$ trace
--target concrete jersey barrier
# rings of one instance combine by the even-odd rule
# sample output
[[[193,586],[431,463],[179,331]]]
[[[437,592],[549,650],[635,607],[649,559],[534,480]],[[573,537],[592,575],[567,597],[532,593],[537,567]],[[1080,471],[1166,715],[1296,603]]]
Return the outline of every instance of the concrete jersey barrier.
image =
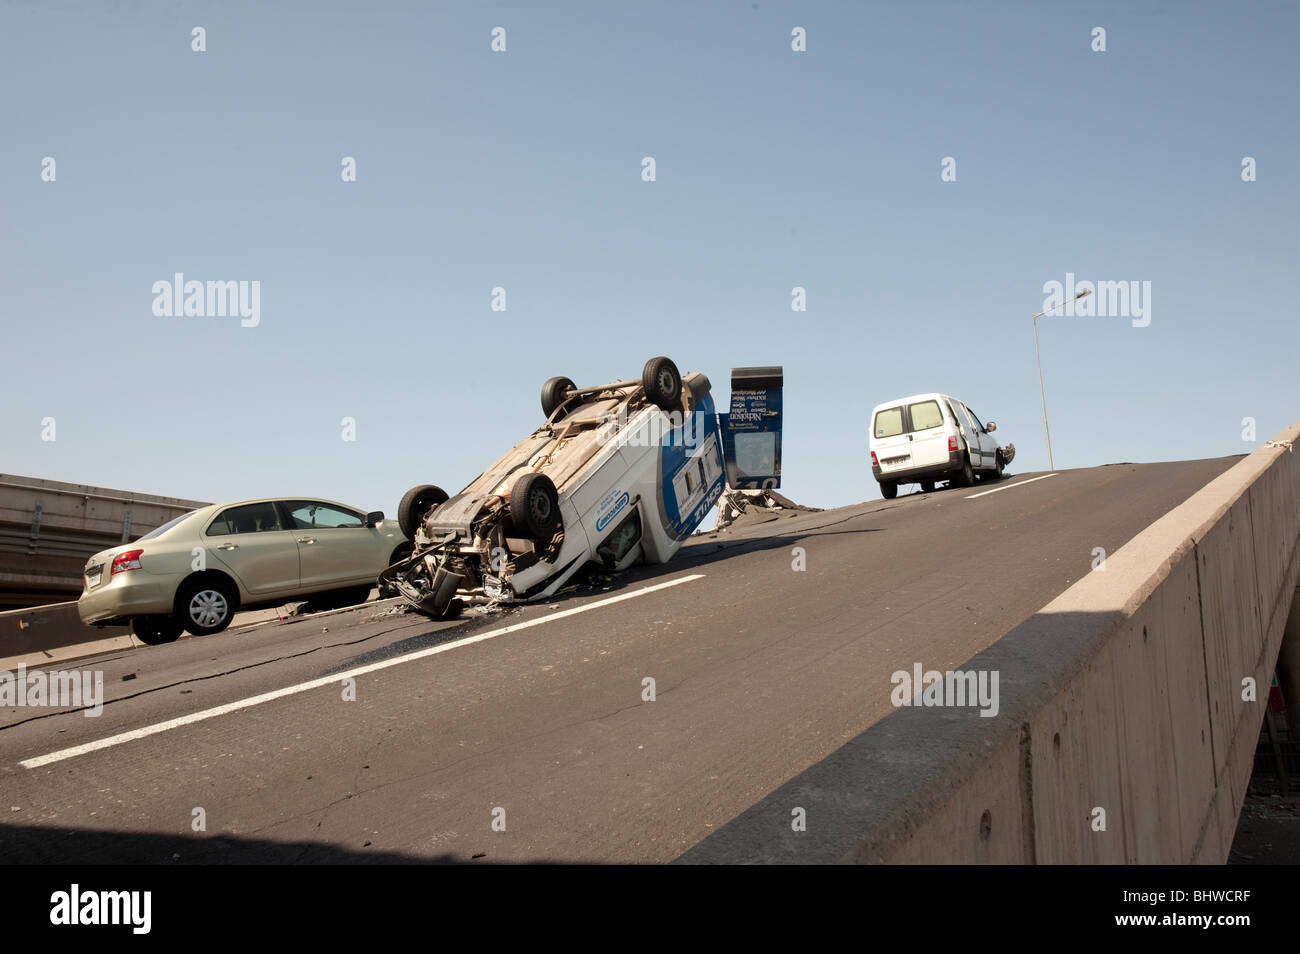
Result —
[[[1092,572],[961,668],[1000,673],[1000,712],[984,719],[976,708],[902,707],[762,800],[677,859],[682,863],[1223,863],[1227,858],[1251,771],[1271,678],[1300,573],[1300,456],[1289,450],[1300,434],[1295,424],[1143,531],[1107,559],[1105,572]],[[805,811],[806,829],[794,831],[792,811]]]

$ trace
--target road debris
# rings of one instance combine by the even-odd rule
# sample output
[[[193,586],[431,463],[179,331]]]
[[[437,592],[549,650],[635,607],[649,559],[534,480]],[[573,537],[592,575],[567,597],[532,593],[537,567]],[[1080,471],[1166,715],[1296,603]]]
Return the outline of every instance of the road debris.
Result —
[[[742,529],[755,525],[795,516],[804,513],[820,512],[821,508],[815,508],[799,505],[772,489],[754,490],[734,490],[727,487],[718,503],[717,533],[733,529]]]

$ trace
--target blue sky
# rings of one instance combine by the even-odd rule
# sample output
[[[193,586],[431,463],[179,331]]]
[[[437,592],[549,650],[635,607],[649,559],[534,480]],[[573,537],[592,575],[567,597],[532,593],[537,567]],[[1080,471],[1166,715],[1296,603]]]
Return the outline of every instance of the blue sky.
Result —
[[[725,402],[731,366],[785,366],[784,490],[803,503],[832,507],[878,496],[866,453],[869,409],[882,400],[933,389],[959,396],[1018,447],[1017,471],[1047,467],[1029,316],[1042,308],[1045,281],[1151,281],[1151,324],[1137,329],[1124,317],[1051,319],[1039,325],[1056,467],[1247,453],[1300,416],[1296,305],[1298,139],[1294,53],[1300,27],[1298,4],[761,3],[0,3],[0,318],[7,379],[0,425],[0,471],[209,500],[287,493],[323,495],[391,513],[408,486],[429,481],[456,491],[539,422],[538,388],[556,373],[590,384],[634,375],[658,353],[708,374]],[[261,322],[154,316],[152,285],[178,272],[190,279],[261,282]],[[342,157],[356,157],[357,182],[340,181]],[[792,287],[807,288],[807,312],[791,312]],[[1242,157],[1256,158],[1258,181],[1241,181]],[[942,158],[957,159],[957,181],[940,181]],[[507,312],[489,309],[494,286],[506,288]],[[205,27],[207,52],[191,51],[192,27]],[[1242,441],[1242,418],[1256,418],[1258,442]],[[656,158],[656,182],[641,181],[642,157]],[[793,27],[807,30],[807,52],[791,51]],[[1106,28],[1106,53],[1091,50],[1093,27]],[[495,26],[506,28],[506,52],[489,49]],[[41,181],[43,157],[55,157],[57,181]],[[356,441],[341,440],[343,417],[356,419]],[[56,419],[56,441],[41,440],[44,418]]]

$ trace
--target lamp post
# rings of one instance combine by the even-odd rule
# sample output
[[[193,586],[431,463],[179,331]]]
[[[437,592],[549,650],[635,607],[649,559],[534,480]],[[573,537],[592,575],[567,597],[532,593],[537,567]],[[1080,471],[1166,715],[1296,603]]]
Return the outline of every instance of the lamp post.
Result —
[[[1056,305],[1037,314],[1032,317],[1036,358],[1040,387],[1040,392],[1049,460],[1049,470],[1054,471],[1054,464],[1052,454],[1045,401],[1045,397],[1039,352],[1036,324],[1036,319],[1045,315],[1066,303],[1064,299]],[[1080,299],[1091,293],[1091,289],[1087,289],[1078,293],[1073,300]]]

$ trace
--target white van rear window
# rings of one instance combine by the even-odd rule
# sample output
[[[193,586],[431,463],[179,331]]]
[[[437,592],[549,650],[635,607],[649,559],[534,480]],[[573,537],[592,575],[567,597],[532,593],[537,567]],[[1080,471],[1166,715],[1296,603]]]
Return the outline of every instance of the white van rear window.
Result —
[[[913,430],[917,431],[937,427],[943,425],[943,416],[937,401],[932,400],[911,405],[910,408]]]
[[[903,432],[902,413],[902,407],[898,407],[880,411],[876,415],[874,430],[874,437],[879,438],[885,438],[899,435]]]

